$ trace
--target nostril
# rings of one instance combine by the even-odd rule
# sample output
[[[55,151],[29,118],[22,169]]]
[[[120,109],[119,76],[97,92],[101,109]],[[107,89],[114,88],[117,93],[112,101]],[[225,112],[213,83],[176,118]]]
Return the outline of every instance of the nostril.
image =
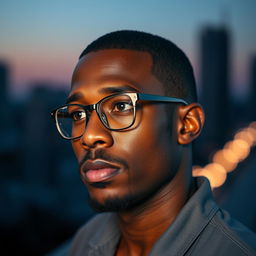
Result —
[[[97,140],[99,141],[95,141],[94,144],[95,146],[100,145],[104,145],[106,142],[102,140]]]
[[[82,145],[90,148],[103,147],[107,146],[107,142],[102,139],[98,138],[100,139],[98,139],[94,137],[88,137],[86,138],[82,138],[81,141]]]

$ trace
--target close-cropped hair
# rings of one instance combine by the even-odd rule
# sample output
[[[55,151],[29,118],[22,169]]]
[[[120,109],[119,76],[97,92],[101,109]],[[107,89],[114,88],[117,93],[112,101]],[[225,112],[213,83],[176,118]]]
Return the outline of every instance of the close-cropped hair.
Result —
[[[151,55],[153,64],[151,73],[163,84],[166,96],[181,98],[190,103],[197,101],[196,86],[192,67],[189,60],[183,51],[172,42],[159,36],[144,32],[129,30],[120,30],[103,35],[90,44],[84,49],[79,58],[80,59],[85,55],[92,52],[109,49],[123,49],[147,52]]]

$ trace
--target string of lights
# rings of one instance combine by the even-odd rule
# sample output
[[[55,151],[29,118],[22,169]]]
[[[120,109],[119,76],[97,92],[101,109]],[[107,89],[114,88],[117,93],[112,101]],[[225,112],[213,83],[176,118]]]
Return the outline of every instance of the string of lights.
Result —
[[[235,134],[233,140],[229,141],[225,144],[223,148],[215,152],[212,158],[212,162],[203,167],[197,166],[193,166],[193,171],[192,173],[194,177],[199,176],[205,176],[209,181],[212,189],[219,187],[224,184],[227,178],[227,174],[235,170],[239,162],[240,162],[247,158],[250,153],[251,149],[256,145],[256,120],[248,125],[248,127],[238,130]]]

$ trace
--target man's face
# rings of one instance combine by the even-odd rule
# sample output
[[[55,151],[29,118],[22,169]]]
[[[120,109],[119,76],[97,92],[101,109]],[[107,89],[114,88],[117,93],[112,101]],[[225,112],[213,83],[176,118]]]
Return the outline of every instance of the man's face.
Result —
[[[111,131],[104,127],[97,115],[96,111],[92,111],[83,136],[79,139],[72,141],[72,145],[79,164],[81,177],[87,188],[90,197],[100,210],[126,210],[143,202],[155,194],[172,179],[176,171],[177,161],[176,149],[177,145],[175,116],[168,117],[164,104],[144,103],[139,105],[135,124],[131,128],[121,131]],[[161,83],[151,74],[152,62],[151,56],[147,53],[137,51],[112,49],[92,52],[84,56],[79,62],[74,72],[72,82],[72,88],[70,95],[72,102],[87,105],[96,103],[103,98],[114,93],[121,91],[129,92],[134,91],[151,94],[164,95],[164,89]]]

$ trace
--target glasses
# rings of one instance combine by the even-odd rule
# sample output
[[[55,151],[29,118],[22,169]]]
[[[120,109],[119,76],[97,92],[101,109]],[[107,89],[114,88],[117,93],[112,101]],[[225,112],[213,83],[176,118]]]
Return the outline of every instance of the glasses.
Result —
[[[90,105],[72,104],[67,104],[60,107],[51,112],[51,116],[55,119],[56,126],[58,131],[63,138],[70,140],[76,139],[81,137],[84,133],[91,114],[91,111],[95,110],[100,120],[105,127],[110,130],[114,131],[118,131],[130,128],[135,122],[136,116],[136,109],[137,101],[141,100],[142,101],[158,102],[169,103],[179,103],[187,105],[188,103],[182,99],[148,94],[136,93],[132,92],[128,93],[115,94],[105,97],[95,104]]]

